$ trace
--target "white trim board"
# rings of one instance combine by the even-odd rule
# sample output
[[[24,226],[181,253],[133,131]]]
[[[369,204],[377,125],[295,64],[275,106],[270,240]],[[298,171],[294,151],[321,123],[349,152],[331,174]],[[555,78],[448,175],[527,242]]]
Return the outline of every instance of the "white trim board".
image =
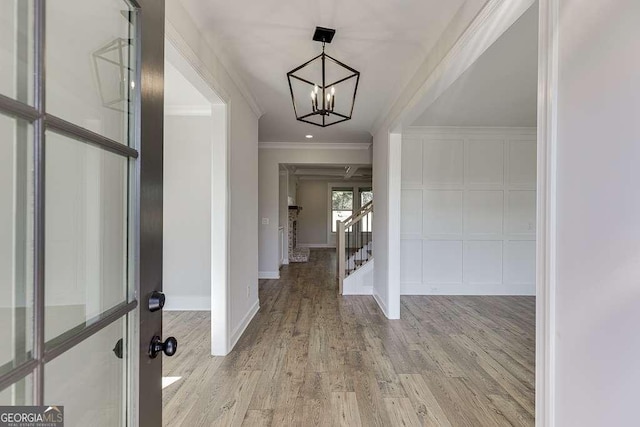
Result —
[[[233,349],[236,344],[259,310],[259,300],[256,299],[255,303],[253,305],[243,318],[239,325],[236,327],[230,336],[230,340],[228,348]]]
[[[536,136],[537,130],[535,127],[482,127],[474,126],[470,127],[448,126],[412,126],[403,129],[403,135],[438,135],[442,134],[449,135],[453,134],[462,135],[468,135],[470,134],[475,136],[482,135],[493,136],[491,135],[510,136]]]
[[[258,142],[259,149],[308,149],[347,150],[367,150],[371,147],[371,143],[352,143],[346,142],[342,143],[336,142]]]
[[[383,313],[388,319],[389,317],[387,307],[382,298],[375,292],[375,287],[372,292],[373,297],[376,302]]]
[[[559,0],[539,0],[538,70],[537,151],[537,196],[536,271],[536,384],[535,418],[537,427],[555,427],[555,387],[556,319],[555,315],[556,283],[556,237],[557,127],[557,101],[559,55],[558,50]]]
[[[258,274],[258,278],[261,279],[280,279],[280,275],[279,271],[259,271]]]
[[[478,285],[470,284],[429,283],[413,282],[401,282],[401,295],[445,295],[484,296],[488,295],[495,296],[535,296],[535,292],[530,292],[533,284],[521,283],[509,283],[481,284],[481,289],[478,289]]]

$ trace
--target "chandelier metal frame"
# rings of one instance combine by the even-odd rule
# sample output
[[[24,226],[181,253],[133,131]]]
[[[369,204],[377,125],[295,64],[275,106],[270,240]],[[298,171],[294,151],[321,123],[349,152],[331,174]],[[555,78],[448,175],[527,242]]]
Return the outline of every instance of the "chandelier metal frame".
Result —
[[[325,44],[330,43],[335,33],[335,30],[321,27],[317,27],[312,40],[322,42],[322,53],[308,61],[288,72],[287,75],[294,111],[297,120],[321,127],[325,127],[337,124],[351,119],[353,114],[359,81],[360,76],[360,72],[325,53]],[[335,86],[347,81],[351,79],[356,79],[348,115],[344,112],[339,112],[335,111]],[[312,112],[299,115],[292,83],[292,78],[309,85],[311,89],[311,98]],[[320,83],[312,82],[300,76],[295,74],[297,72],[318,60],[320,61],[322,81]],[[326,61],[330,61],[343,68],[349,73],[347,76],[327,84],[326,77]],[[327,123],[327,118],[332,115],[339,117],[341,119]],[[315,116],[320,116],[322,120],[318,123],[309,119]],[[321,102],[318,102],[320,97]]]

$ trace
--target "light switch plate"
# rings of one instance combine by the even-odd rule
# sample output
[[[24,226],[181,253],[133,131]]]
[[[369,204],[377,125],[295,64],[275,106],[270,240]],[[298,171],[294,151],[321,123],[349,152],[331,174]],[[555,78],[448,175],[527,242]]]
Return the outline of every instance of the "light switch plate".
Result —
[[[268,225],[269,223],[269,218],[262,218],[262,225]]]

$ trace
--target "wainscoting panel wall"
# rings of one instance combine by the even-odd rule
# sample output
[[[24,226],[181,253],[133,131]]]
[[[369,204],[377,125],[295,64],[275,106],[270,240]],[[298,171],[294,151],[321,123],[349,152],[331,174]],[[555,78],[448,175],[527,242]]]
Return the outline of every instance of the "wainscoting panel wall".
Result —
[[[536,129],[520,128],[410,128],[403,134],[402,151],[401,250],[401,288],[403,294],[424,295],[432,294],[469,295],[535,295],[536,155]]]

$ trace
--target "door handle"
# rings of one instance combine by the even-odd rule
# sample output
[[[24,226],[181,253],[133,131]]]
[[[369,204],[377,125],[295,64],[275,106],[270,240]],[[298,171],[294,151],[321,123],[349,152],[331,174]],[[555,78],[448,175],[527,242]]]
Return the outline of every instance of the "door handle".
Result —
[[[172,356],[176,353],[178,344],[175,337],[168,337],[163,343],[159,336],[154,336],[151,341],[149,349],[149,354],[150,358],[156,358],[158,354],[162,351],[167,356]]]

